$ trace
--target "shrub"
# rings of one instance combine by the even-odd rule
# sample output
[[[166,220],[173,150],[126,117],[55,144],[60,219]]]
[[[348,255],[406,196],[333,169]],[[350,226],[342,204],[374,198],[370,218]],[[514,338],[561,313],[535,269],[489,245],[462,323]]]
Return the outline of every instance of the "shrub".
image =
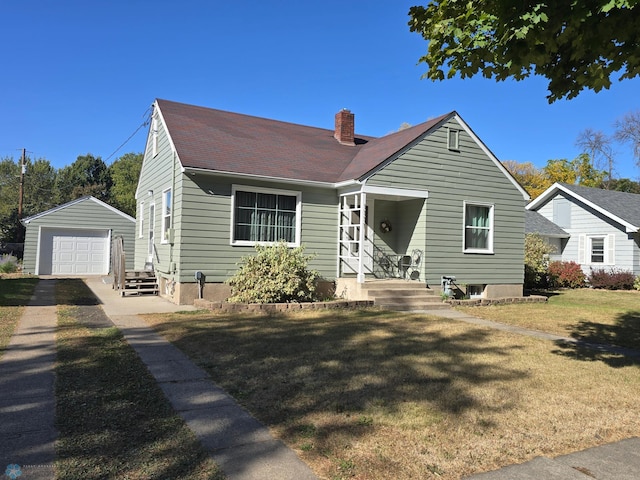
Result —
[[[633,285],[635,289],[640,291],[640,274],[635,280]]]
[[[632,272],[615,269],[608,270],[602,269],[592,269],[588,279],[589,284],[594,288],[613,290],[629,290],[634,288],[635,277]]]
[[[5,255],[0,255],[0,273],[14,273],[18,271],[18,259],[11,255],[7,254]]]
[[[548,276],[549,286],[553,288],[582,288],[585,284],[586,277],[580,266],[576,262],[554,261],[549,263]]]
[[[316,281],[319,276],[318,271],[308,269],[308,263],[315,255],[304,255],[304,247],[290,248],[282,242],[271,246],[256,246],[256,255],[244,257],[241,261],[239,270],[227,282],[231,287],[232,294],[228,301],[242,303],[280,303],[314,301],[316,297]]]
[[[549,260],[549,255],[555,251],[554,247],[550,245],[538,234],[529,234],[525,235],[524,254],[525,271],[524,282],[525,288],[545,288],[547,283],[547,272]]]

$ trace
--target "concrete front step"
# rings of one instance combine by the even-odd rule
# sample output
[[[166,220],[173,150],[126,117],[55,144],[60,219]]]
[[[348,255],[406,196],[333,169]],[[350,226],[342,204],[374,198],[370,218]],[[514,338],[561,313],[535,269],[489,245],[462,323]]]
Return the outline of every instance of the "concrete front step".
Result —
[[[448,308],[448,305],[441,302],[440,298],[436,296],[436,292],[425,287],[424,283],[401,280],[383,280],[368,283],[364,285],[363,289],[366,290],[369,299],[374,300],[375,305],[385,309],[402,311],[441,309]]]
[[[413,304],[395,303],[381,303],[375,302],[374,304],[379,307],[386,310],[399,311],[409,311],[432,310],[443,310],[451,308],[449,305],[441,302],[437,303],[417,303]]]

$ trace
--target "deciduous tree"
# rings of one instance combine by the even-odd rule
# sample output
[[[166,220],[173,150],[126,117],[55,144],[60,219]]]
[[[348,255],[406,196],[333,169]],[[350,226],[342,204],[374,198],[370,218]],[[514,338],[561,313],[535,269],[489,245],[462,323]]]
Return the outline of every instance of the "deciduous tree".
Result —
[[[58,196],[57,200],[59,204],[87,195],[91,195],[105,202],[109,202],[109,198],[112,181],[107,167],[101,157],[96,157],[89,153],[86,155],[77,157],[76,161],[58,171],[56,186]]]
[[[619,75],[620,79],[628,79],[640,75],[640,51],[638,47],[638,26],[640,22],[640,0],[584,0],[543,2],[539,0],[526,0],[515,2],[511,0],[432,0],[425,6],[415,6],[410,8],[410,30],[419,33],[429,42],[427,54],[419,60],[429,65],[425,77],[435,81],[460,75],[463,79],[477,74],[500,81],[510,78],[521,80],[532,75],[539,75],[548,79],[549,103],[565,97],[574,98],[585,88],[597,91],[611,86],[611,78]]]
[[[130,215],[135,217],[136,209],[136,202],[135,195],[143,158],[143,154],[139,153],[127,153],[114,161],[109,167],[109,173],[112,179],[111,194],[111,199],[113,206]]]

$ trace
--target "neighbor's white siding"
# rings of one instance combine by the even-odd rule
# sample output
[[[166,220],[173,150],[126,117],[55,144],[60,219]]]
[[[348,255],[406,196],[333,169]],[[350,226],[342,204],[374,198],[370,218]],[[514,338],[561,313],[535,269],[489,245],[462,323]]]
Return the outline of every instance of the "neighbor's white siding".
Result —
[[[617,268],[623,270],[631,271],[636,275],[640,275],[640,252],[636,235],[626,233],[624,227],[608,218],[584,204],[570,197],[563,195],[570,200],[570,211],[571,217],[570,226],[563,226],[564,230],[571,235],[566,244],[561,256],[562,261],[573,261],[580,264],[584,272],[588,275],[592,268]],[[612,259],[606,263],[591,263],[588,248],[588,243],[584,240],[591,236],[607,237],[607,243],[611,241],[612,245],[605,245],[612,253]],[[553,200],[551,200],[537,210],[537,211],[552,222],[554,218]],[[584,255],[580,254],[579,250],[584,247]]]

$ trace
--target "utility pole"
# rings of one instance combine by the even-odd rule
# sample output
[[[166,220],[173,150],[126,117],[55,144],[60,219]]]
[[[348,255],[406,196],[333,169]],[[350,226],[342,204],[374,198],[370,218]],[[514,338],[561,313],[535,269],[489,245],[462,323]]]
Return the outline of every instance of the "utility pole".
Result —
[[[20,165],[20,175],[19,192],[18,215],[18,220],[22,219],[23,206],[24,190],[24,177],[26,169],[26,150],[24,147],[22,150],[22,155]]]

